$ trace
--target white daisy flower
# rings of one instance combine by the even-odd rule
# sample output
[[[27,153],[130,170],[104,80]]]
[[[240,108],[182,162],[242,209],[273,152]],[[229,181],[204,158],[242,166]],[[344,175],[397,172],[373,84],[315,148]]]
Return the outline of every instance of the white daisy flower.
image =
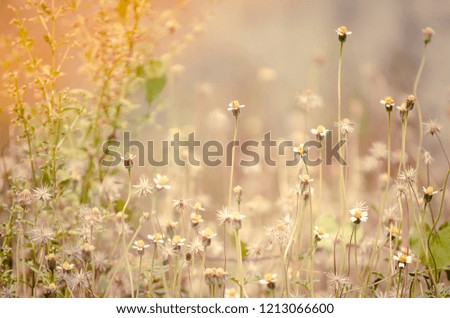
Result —
[[[368,208],[365,204],[364,202],[357,202],[354,208],[350,209],[349,213],[351,215],[350,219],[353,223],[358,224],[362,222],[366,222],[368,219]]]

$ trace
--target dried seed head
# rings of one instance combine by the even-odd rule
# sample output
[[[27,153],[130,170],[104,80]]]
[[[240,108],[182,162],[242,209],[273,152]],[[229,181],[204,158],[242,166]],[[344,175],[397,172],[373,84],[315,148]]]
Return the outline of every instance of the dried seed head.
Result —
[[[442,126],[435,120],[429,119],[427,122],[423,123],[424,129],[426,134],[431,134],[429,135],[433,136],[436,134],[440,133]]]
[[[412,111],[414,107],[414,105],[416,101],[416,97],[413,95],[409,95],[406,99],[406,108],[408,111]]]
[[[426,28],[422,30],[424,38],[424,43],[427,44],[431,41],[431,39],[433,36],[435,32],[434,31],[431,27],[426,27]]]
[[[243,192],[243,188],[239,185],[233,188],[233,192],[235,195],[236,200],[239,204],[241,201]]]
[[[46,254],[45,258],[47,261],[47,263],[49,270],[53,272],[56,268],[56,258],[55,254],[52,253],[47,255]]]

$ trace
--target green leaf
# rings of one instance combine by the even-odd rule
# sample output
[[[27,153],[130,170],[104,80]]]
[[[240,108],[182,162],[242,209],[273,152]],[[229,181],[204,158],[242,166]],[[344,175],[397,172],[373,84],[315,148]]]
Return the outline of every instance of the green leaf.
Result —
[[[115,202],[115,210],[118,212],[122,211],[123,208],[125,204],[125,201],[123,200],[119,200]],[[125,210],[125,213],[129,215],[131,214],[131,209],[130,211],[127,207]]]
[[[437,269],[442,269],[447,268],[450,264],[450,245],[447,243],[450,242],[450,222],[445,222],[439,229],[436,233],[432,234],[430,241],[430,250],[435,261]],[[418,230],[414,229],[411,233],[410,241],[412,250],[419,258],[424,264],[434,267],[433,258],[429,254],[429,264],[427,264],[426,256],[424,251],[422,247],[422,243],[420,238],[420,234]],[[427,224],[425,228],[427,236],[426,241],[430,232],[430,228]]]
[[[144,85],[145,95],[146,101],[148,105],[151,105],[152,103],[158,96],[162,91],[166,85],[167,79],[166,75],[162,75],[161,77],[149,78],[146,79]]]
[[[247,244],[245,242],[241,241],[240,244],[241,244],[241,248],[242,258],[246,258],[248,255]]]

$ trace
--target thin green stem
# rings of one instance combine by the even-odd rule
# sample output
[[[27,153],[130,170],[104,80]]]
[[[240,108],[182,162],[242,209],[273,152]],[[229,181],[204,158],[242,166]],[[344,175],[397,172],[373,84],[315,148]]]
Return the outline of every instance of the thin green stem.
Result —
[[[234,131],[233,140],[232,157],[230,174],[229,181],[228,203],[228,208],[232,207],[231,206],[231,202],[233,185],[234,166],[235,162],[235,147],[234,147],[237,140],[238,124],[238,116],[235,116],[235,124]]]
[[[141,275],[142,261],[142,255],[139,255],[139,259],[138,276],[137,283],[136,294],[136,298],[139,298],[140,283],[141,279]]]
[[[419,100],[417,98],[417,90],[420,78],[421,78],[422,73],[425,63],[426,58],[427,44],[425,44],[423,50],[421,60],[417,74],[414,83],[413,90],[413,94],[416,98],[416,102],[419,122],[419,142],[416,157],[416,171],[419,171],[420,163],[420,156],[423,140],[423,133],[422,126],[423,122],[422,113]]]

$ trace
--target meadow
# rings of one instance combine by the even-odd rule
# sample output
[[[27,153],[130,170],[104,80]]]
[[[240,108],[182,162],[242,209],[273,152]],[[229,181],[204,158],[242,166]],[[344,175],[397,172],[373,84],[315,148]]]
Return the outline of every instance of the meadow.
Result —
[[[268,45],[274,49],[264,54],[264,59],[248,57],[253,44],[246,34],[227,32],[225,22],[241,14],[252,22],[245,26],[258,37],[257,27],[265,19],[249,19],[253,4],[224,4],[219,1],[153,1],[145,0],[83,1],[30,0],[1,2],[2,30],[0,34],[1,69],[0,156],[0,297],[93,297],[171,298],[186,297],[270,297],[405,298],[450,296],[450,201],[448,192],[450,168],[448,84],[440,75],[449,65],[432,62],[433,52],[446,50],[443,24],[406,28],[405,36],[412,45],[391,64],[393,71],[372,64],[358,65],[356,52],[368,42],[357,34],[365,31],[363,22],[353,29],[343,17],[337,25],[313,34],[327,45],[315,48],[308,32],[300,29],[291,52],[301,51],[310,58],[285,59],[281,41]],[[229,45],[233,36],[251,44],[244,47]],[[383,44],[378,36],[380,51],[395,51],[399,48]],[[429,87],[440,92],[438,97],[426,92]],[[221,12],[236,12],[223,18]],[[277,8],[291,9],[287,3]]]

